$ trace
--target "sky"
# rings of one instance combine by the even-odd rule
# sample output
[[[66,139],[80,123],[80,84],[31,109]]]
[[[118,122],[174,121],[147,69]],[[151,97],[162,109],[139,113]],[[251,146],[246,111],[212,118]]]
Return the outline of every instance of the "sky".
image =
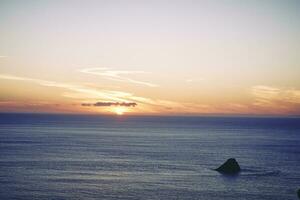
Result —
[[[296,0],[248,0],[243,1],[237,0],[180,0],[167,1],[163,0],[112,0],[95,1],[37,0],[0,0],[0,112],[61,113],[124,114],[133,115],[204,115],[208,114],[233,115],[300,115],[300,1]]]

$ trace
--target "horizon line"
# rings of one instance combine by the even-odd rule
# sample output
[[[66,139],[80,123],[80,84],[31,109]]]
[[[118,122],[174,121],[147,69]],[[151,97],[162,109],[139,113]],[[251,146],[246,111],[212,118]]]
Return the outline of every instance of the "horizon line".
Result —
[[[286,115],[282,114],[282,115],[278,114],[274,115],[268,114],[228,114],[220,113],[200,114],[195,114],[193,115],[189,114],[183,115],[185,114],[172,114],[168,115],[164,114],[131,114],[127,113],[126,115],[119,116],[115,114],[109,113],[105,114],[101,113],[77,113],[49,112],[0,112],[0,115],[6,114],[35,115],[62,115],[83,116],[96,116],[111,117],[113,116],[118,118],[135,117],[230,117],[251,118],[300,118],[300,115]]]

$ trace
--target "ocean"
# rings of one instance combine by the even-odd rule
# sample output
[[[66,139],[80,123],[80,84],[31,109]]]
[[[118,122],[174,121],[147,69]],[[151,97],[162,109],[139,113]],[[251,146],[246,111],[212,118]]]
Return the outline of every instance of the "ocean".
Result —
[[[0,114],[0,200],[10,199],[39,200],[47,199],[60,200],[78,199],[89,200],[95,199],[158,200],[184,199],[214,200],[297,200],[296,190],[300,188],[300,118],[210,117],[181,117],[113,116],[63,115],[47,114]],[[214,170],[229,158],[235,158],[243,170],[237,175],[233,176],[223,175]]]

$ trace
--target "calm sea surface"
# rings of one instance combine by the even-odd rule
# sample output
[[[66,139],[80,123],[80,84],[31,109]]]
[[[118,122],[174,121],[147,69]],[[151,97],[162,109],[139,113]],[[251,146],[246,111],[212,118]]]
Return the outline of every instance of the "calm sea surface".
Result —
[[[55,200],[72,199],[82,199],[86,200],[95,199],[147,199],[152,200],[159,199],[163,200],[174,199],[227,200],[231,199],[240,200],[297,200],[296,191],[300,186],[300,118],[260,118],[206,117],[130,117],[126,116],[114,117],[26,114],[0,114],[0,200],[13,199],[51,199]],[[232,177],[222,175],[211,169],[217,167],[230,157],[236,158],[243,170],[239,175]]]

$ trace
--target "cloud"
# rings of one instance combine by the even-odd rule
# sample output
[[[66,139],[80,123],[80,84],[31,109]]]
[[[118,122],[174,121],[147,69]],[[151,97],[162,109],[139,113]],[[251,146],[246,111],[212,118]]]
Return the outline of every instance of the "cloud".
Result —
[[[5,79],[10,80],[31,82],[37,84],[48,87],[54,87],[61,88],[66,90],[62,95],[68,98],[78,99],[86,101],[93,101],[119,103],[119,106],[135,106],[138,104],[143,104],[143,106],[136,108],[142,112],[155,113],[159,113],[172,110],[175,113],[187,112],[187,113],[191,112],[192,113],[199,112],[199,108],[203,111],[209,110],[209,108],[203,107],[203,105],[192,104],[183,102],[179,102],[166,100],[149,98],[147,97],[137,96],[131,93],[122,91],[101,89],[85,85],[74,84],[58,82],[33,78],[17,76],[6,74],[0,74],[0,79]],[[132,104],[121,103],[124,102],[136,102]],[[86,104],[84,105],[81,104],[81,106],[95,106]],[[99,103],[98,106],[103,106],[106,104]],[[113,104],[109,105],[113,107]]]
[[[42,86],[51,87],[61,88],[67,90],[63,94],[64,97],[76,99],[90,100],[98,100],[110,102],[130,102],[132,101],[144,104],[157,104],[157,102],[149,98],[144,97],[136,96],[134,94],[122,91],[112,90],[100,89],[89,86],[87,86],[76,84],[65,83],[46,80],[32,78],[26,77],[17,76],[6,74],[0,74],[0,79],[31,82]],[[119,103],[123,105],[121,106],[126,106],[126,103]],[[128,105],[134,106],[134,104],[130,104]]]
[[[122,91],[107,89],[104,85],[100,88],[96,85],[78,84],[52,81],[39,79],[28,77],[17,76],[8,74],[0,74],[0,79],[31,82],[32,83],[47,87],[63,88],[62,96],[75,100],[72,105],[70,104],[64,104],[60,109],[66,108],[68,112],[79,110],[84,112],[86,108],[83,106],[98,107],[120,106],[135,107],[134,112],[153,114],[165,113],[168,114],[189,114],[222,113],[250,113],[254,114],[258,113],[271,114],[285,114],[300,113],[300,91],[292,88],[279,88],[267,86],[254,86],[250,89],[253,99],[253,101],[241,103],[237,102],[233,102],[212,104],[206,104],[186,102],[181,102],[138,96],[133,93]],[[39,103],[29,106],[29,102],[22,101],[11,104],[0,105],[4,108],[9,106],[17,108],[21,110],[28,110],[45,109],[50,106],[53,110],[57,109],[52,105],[45,103]],[[23,107],[21,106],[22,102],[26,103]],[[90,102],[97,102],[95,103],[88,103]]]
[[[148,72],[140,71],[128,71],[112,70],[109,68],[87,68],[85,69],[78,70],[81,72],[87,74],[91,74],[101,76],[106,78],[106,79],[123,82],[127,82],[137,84],[146,86],[151,87],[157,87],[158,85],[151,83],[137,80],[126,77],[125,77],[126,75],[135,74],[144,74]]]
[[[72,92],[66,93],[72,96],[72,94],[75,98],[96,99],[110,100],[117,101],[122,101],[126,102],[129,97],[134,96],[130,93],[128,93],[120,91],[108,90],[103,89],[101,90],[76,84],[63,83],[59,82],[45,80],[32,78],[17,76],[5,74],[0,74],[0,79],[23,81],[32,82],[43,86],[60,88],[65,89],[70,91]]]
[[[0,54],[0,58],[7,58],[9,56],[2,56],[4,55],[1,56]]]
[[[97,101],[101,100],[101,102],[122,102],[118,104],[122,104],[123,102],[136,102],[133,104],[128,104],[131,106],[135,106],[139,103],[144,105],[140,109],[144,112],[162,112],[166,110],[170,110],[169,107],[176,108],[174,111],[177,109],[177,111],[182,111],[186,110],[187,112],[191,111],[194,112],[194,109],[189,104],[163,100],[159,99],[155,99],[144,97],[134,95],[134,94],[122,91],[110,90],[100,89],[96,89],[92,87],[75,84],[57,82],[46,80],[17,76],[5,74],[0,74],[0,79],[3,79],[19,81],[26,81],[48,87],[54,87],[61,88],[67,90],[67,91],[63,93],[63,96],[68,98],[79,99],[86,101]],[[127,105],[123,103],[122,107]],[[99,103],[98,106],[102,106]]]
[[[252,93],[255,97],[257,102],[260,103],[283,102],[290,103],[300,104],[300,90],[298,90],[291,88],[279,88],[259,85],[257,86],[252,87]]]
[[[261,85],[257,85],[259,86],[253,86],[251,90],[252,94],[254,97],[254,101],[253,105],[261,109],[270,109],[274,111],[272,112],[278,112],[299,113],[300,111],[300,90],[299,90],[292,88],[287,88],[273,87]]]
[[[89,103],[83,103],[80,105],[84,106],[88,106],[103,107],[117,106],[126,107],[133,107],[137,106],[137,103],[133,102],[97,102],[93,104]]]

